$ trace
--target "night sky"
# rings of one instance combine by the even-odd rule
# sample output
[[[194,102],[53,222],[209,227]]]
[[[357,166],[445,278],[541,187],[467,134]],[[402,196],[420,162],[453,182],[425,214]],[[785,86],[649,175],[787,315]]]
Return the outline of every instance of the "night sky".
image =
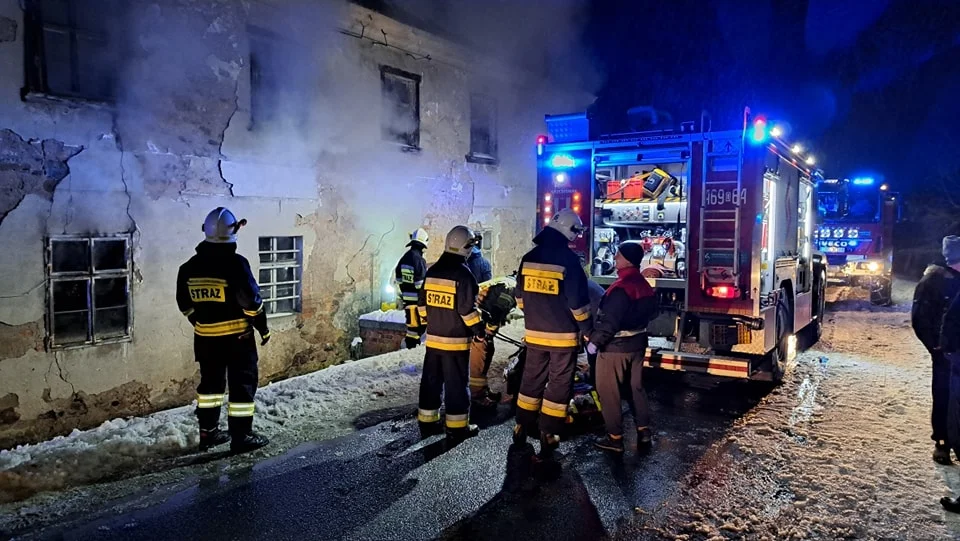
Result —
[[[960,175],[960,0],[739,0],[723,1],[678,0],[667,2],[596,2],[584,38],[605,79],[598,93],[597,116],[615,130],[624,110],[632,105],[651,104],[672,112],[676,120],[698,119],[703,108],[713,111],[715,129],[732,126],[745,103],[755,112],[790,123],[790,139],[802,141],[812,148],[827,176],[881,175],[898,189],[906,191],[925,185],[930,176],[950,172]]]

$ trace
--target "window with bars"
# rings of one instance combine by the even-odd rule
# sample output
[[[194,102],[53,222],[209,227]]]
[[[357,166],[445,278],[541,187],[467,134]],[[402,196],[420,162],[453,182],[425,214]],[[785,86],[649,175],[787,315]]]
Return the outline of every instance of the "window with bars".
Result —
[[[79,0],[25,0],[25,38],[24,42],[26,83],[24,92],[110,102],[115,96],[117,66],[122,58],[120,47],[123,15],[126,4],[119,0],[98,0],[95,6]]]
[[[302,237],[286,236],[282,237],[259,237],[259,284],[266,314],[270,316],[290,315],[301,312],[302,290],[302,267],[303,241]]]
[[[47,248],[48,294],[47,340],[49,347],[53,348],[110,343],[129,339],[131,332],[130,278],[131,271],[129,235],[114,236],[80,237],[72,236],[50,237]]]

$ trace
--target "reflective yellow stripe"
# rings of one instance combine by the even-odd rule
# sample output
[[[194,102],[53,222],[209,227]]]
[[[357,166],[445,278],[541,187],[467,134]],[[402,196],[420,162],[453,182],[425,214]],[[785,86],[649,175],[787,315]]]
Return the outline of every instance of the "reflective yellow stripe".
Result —
[[[199,278],[189,278],[187,281],[188,285],[195,286],[227,286],[228,282],[222,279],[201,277]]]
[[[429,334],[425,342],[426,347],[446,351],[469,351],[470,347],[469,342],[463,343],[448,343],[438,342],[434,340],[431,340]]]
[[[464,322],[468,327],[472,327],[480,323],[481,319],[480,313],[478,311],[474,311],[466,315],[461,316]]]
[[[224,402],[224,394],[207,395],[203,394],[197,394],[197,408],[218,408],[222,406]]]
[[[245,315],[249,317],[253,317],[257,316],[260,312],[259,310],[255,311],[245,310],[243,310],[244,315]]]
[[[254,403],[228,403],[228,416],[235,417],[251,417],[254,415],[255,405]]]
[[[540,412],[553,417],[566,418],[567,414],[567,405],[554,402],[548,400],[544,400]]]
[[[464,428],[468,426],[468,414],[450,414],[448,413],[445,418],[445,425],[449,428]]]
[[[523,274],[526,274],[528,269],[532,270],[559,273],[561,277],[565,274],[566,270],[565,266],[559,265],[527,262],[523,264]]]
[[[432,291],[450,293],[456,294],[456,282],[452,280],[433,278],[427,278],[424,285],[424,289],[428,291]]]
[[[421,338],[420,337],[420,335],[416,332],[407,332],[406,334],[406,338],[417,339]]]
[[[469,386],[474,387],[482,387],[487,385],[487,377],[469,377]]]
[[[418,305],[417,310],[418,315],[422,318],[426,318],[427,314],[427,310],[425,306],[419,306]]]
[[[500,327],[496,325],[486,324],[485,327],[486,331],[492,333],[497,332],[499,328]]]
[[[250,329],[250,322],[246,319],[240,319],[217,323],[207,324],[197,323],[195,326],[195,334],[201,336],[223,336],[243,333]]]
[[[579,344],[579,337],[577,333],[558,333],[538,331],[527,330],[525,334],[525,339],[528,344],[538,345],[550,347],[577,347]]]
[[[542,399],[533,398],[522,394],[518,394],[518,407],[525,410],[530,411],[536,412],[540,410]]]
[[[439,410],[429,410],[419,409],[417,418],[419,422],[430,423],[434,422],[438,422],[440,418]]]
[[[575,310],[571,310],[576,321],[581,322],[585,321],[590,318],[590,305],[585,306]]]
[[[183,311],[182,312],[183,315],[187,317],[188,317],[194,313],[195,311],[195,309],[191,308],[190,309]]]
[[[548,278],[562,280],[564,276],[563,272],[559,272],[550,270],[542,270],[527,268],[526,265],[521,273],[525,276],[530,276],[544,278]]]

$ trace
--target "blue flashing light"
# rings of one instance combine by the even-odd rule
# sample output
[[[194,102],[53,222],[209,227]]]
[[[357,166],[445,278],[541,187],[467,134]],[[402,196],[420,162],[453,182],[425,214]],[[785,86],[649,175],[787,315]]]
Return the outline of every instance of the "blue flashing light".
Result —
[[[749,139],[752,144],[759,145],[765,142],[769,135],[767,128],[767,121],[762,117],[755,120],[749,134]]]
[[[564,169],[576,167],[577,164],[577,160],[568,154],[554,154],[549,159],[548,163],[551,168],[558,169]]]
[[[853,185],[865,186],[874,184],[874,179],[869,177],[862,177],[858,178],[853,178]]]

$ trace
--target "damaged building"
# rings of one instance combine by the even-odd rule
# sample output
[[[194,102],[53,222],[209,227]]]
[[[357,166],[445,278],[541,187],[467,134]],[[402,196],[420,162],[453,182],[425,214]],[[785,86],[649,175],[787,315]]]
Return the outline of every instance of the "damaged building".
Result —
[[[497,274],[512,271],[529,245],[534,225],[535,142],[545,113],[583,109],[590,97],[556,90],[528,69],[480,55],[457,40],[353,3],[210,0],[97,0],[97,9],[81,0],[0,0],[0,291],[0,449],[113,419],[191,403],[199,373],[192,354],[192,330],[174,300],[176,272],[202,239],[201,222],[210,209],[224,205],[249,222],[239,235],[239,251],[249,259],[263,290],[273,339],[261,352],[261,383],[316,370],[347,358],[359,314],[375,308],[411,230],[424,226],[434,239],[426,258],[437,259],[446,230],[461,222],[484,232],[484,249]]]

